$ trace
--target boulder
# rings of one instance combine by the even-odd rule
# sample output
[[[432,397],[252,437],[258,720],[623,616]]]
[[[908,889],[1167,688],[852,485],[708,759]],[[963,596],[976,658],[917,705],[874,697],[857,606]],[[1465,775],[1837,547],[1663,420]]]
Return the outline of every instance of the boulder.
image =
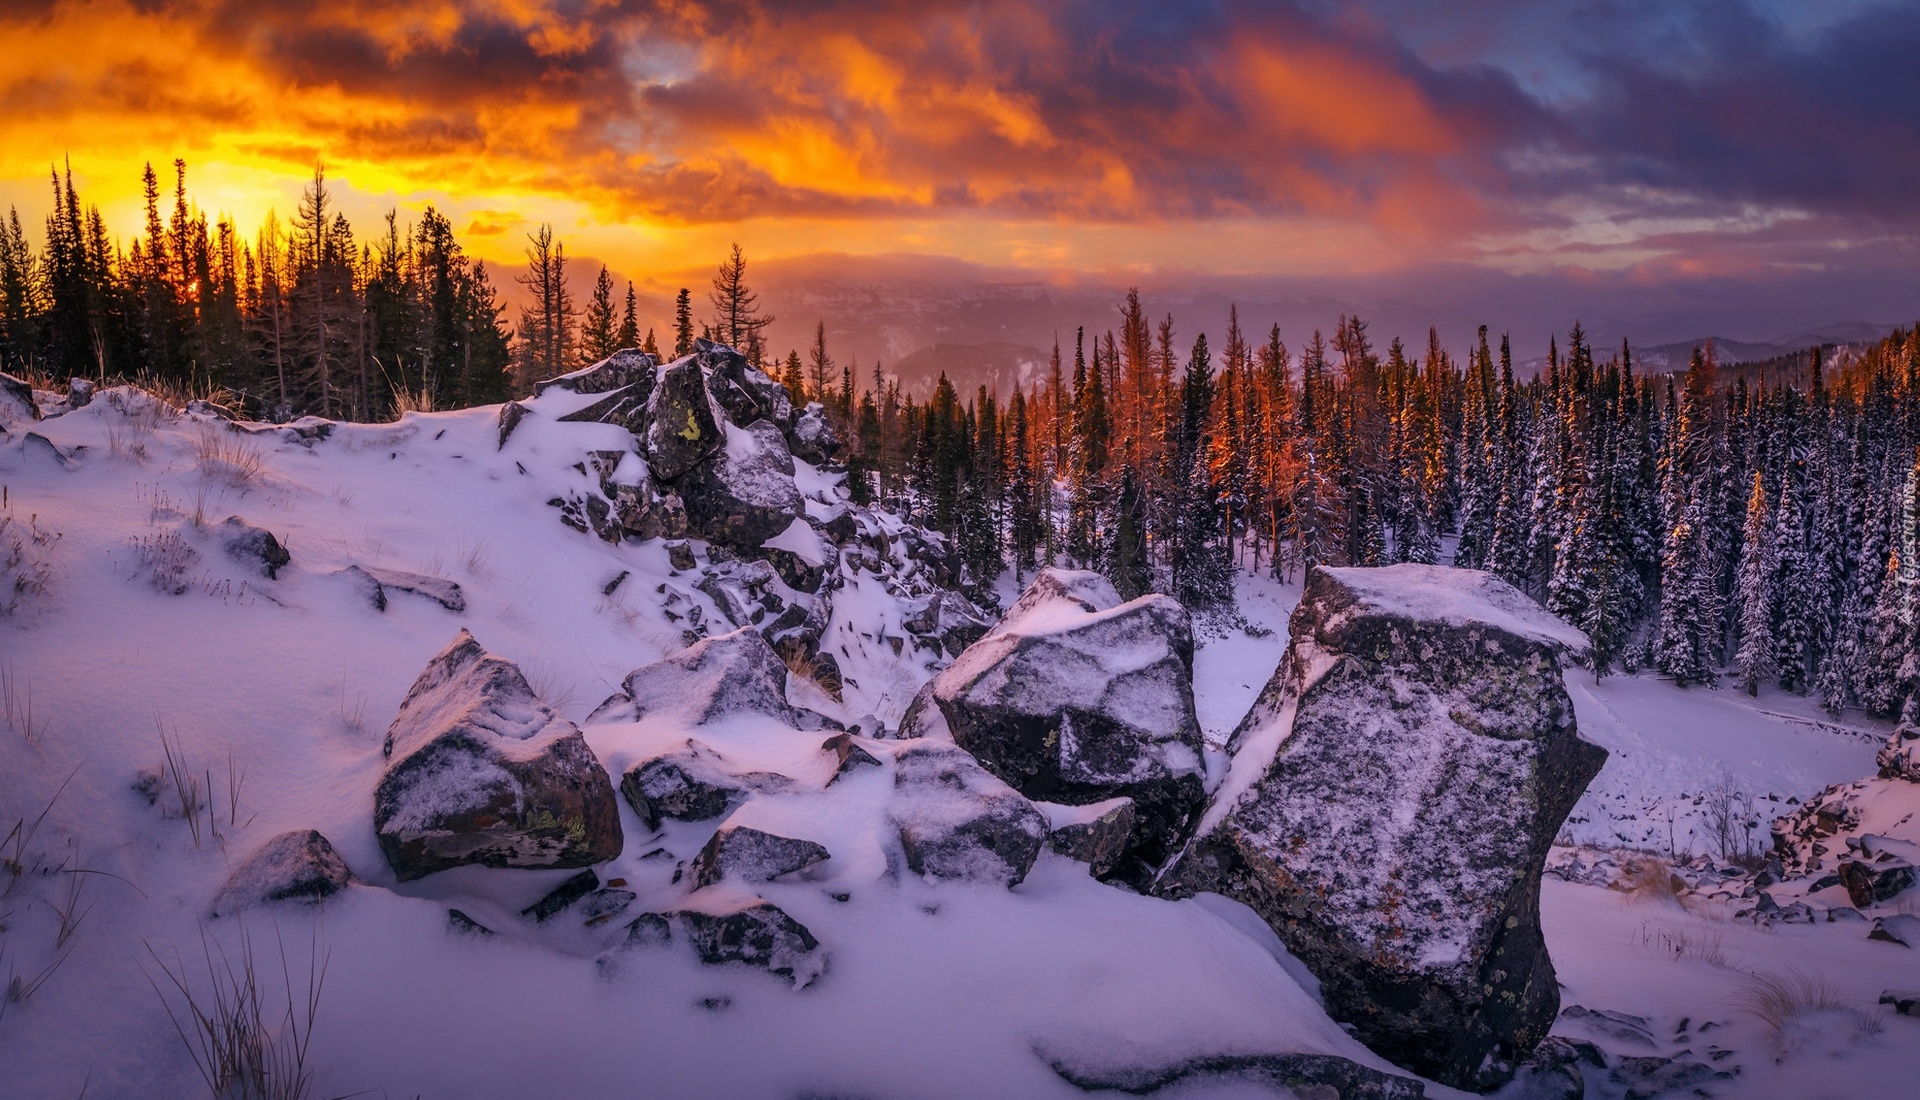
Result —
[[[819,978],[826,968],[826,955],[808,929],[769,901],[760,898],[696,897],[689,906],[666,914],[644,914],[628,925],[627,947],[659,947],[678,937],[688,940],[703,963],[710,965],[737,964],[765,970],[803,988]]]
[[[828,860],[831,854],[821,845],[809,840],[788,837],[741,825],[723,825],[695,857],[690,870],[696,888],[710,886],[724,879],[748,883],[759,883],[802,870]]]
[[[1066,806],[1042,802],[1039,807],[1049,818],[1048,848],[1056,853],[1089,865],[1093,875],[1103,877],[1111,873],[1127,853],[1137,814],[1133,801],[1127,798],[1116,798],[1086,806]]]
[[[839,560],[838,550],[804,518],[795,518],[782,532],[762,543],[761,548],[769,564],[786,584],[797,591],[811,593],[819,591],[827,578],[834,572]]]
[[[600,885],[599,877],[591,868],[566,878],[545,896],[523,910],[521,915],[532,919],[539,923],[545,923],[598,889]]]
[[[1276,1090],[1273,1094],[1312,1100],[1420,1100],[1426,1095],[1424,1084],[1416,1079],[1387,1074],[1336,1055],[1295,1053],[1204,1056],[1165,1065],[1093,1066],[1082,1059],[1044,1052],[1040,1054],[1059,1077],[1086,1092],[1119,1092],[1146,1096],[1168,1088],[1187,1096],[1189,1087],[1209,1085],[1237,1096],[1242,1090],[1234,1086],[1254,1085]]]
[[[840,452],[842,441],[827,418],[823,405],[818,402],[810,402],[799,415],[787,435],[790,450],[796,457],[815,466],[822,466],[832,461]]]
[[[355,881],[350,870],[328,840],[315,830],[294,830],[269,840],[231,872],[213,904],[213,916],[223,916],[256,904],[293,900],[316,903],[342,890]]]
[[[1891,1006],[1897,1014],[1912,1017],[1920,1017],[1920,991],[1909,989],[1884,990],[1877,1003]]]
[[[1920,783],[1920,728],[1904,720],[1878,751],[1876,757],[1878,775],[1883,778]]]
[[[41,420],[42,414],[34,398],[32,386],[24,380],[6,373],[0,373],[0,428]]]
[[[560,423],[604,423],[623,428],[639,438],[645,438],[648,430],[651,398],[654,387],[653,375],[650,368],[644,380],[612,391],[599,400],[557,418]]]
[[[1174,599],[1154,594],[1124,603],[1098,574],[1043,569],[1005,618],[932,681],[932,694],[956,743],[1027,798],[1084,806],[1123,796],[1135,803],[1134,828],[1121,876],[1143,886],[1177,845],[1205,800],[1203,742],[1194,709],[1191,676],[1193,645],[1190,616]]]
[[[376,610],[386,611],[389,592],[402,592],[418,595],[438,603],[449,611],[463,613],[466,609],[464,593],[459,584],[449,579],[363,565],[350,565],[334,574],[348,578],[358,585]]]
[[[1873,927],[1868,934],[1869,939],[1895,943],[1909,948],[1920,947],[1920,916],[1909,914],[1894,914],[1876,919]]]
[[[691,545],[683,538],[674,538],[664,543],[671,568],[677,571],[689,571],[695,569],[698,563]]]
[[[248,524],[239,516],[230,516],[219,526],[216,533],[229,557],[258,569],[270,579],[276,579],[278,569],[290,563],[290,553],[272,533]]]
[[[675,478],[675,489],[683,499],[692,532],[712,542],[743,552],[757,552],[766,541],[780,535],[802,510],[802,498],[795,484],[793,460],[778,429],[762,420],[743,428],[729,427],[725,434],[725,446],[714,460],[701,463]],[[656,470],[665,479],[668,475],[656,465]]]
[[[696,339],[695,358],[704,372],[707,385],[715,403],[735,427],[745,427],[757,421],[767,421],[783,433],[794,424],[791,397],[785,387],[751,365],[745,357],[733,349],[717,343]]]
[[[69,410],[76,410],[88,406],[96,393],[96,384],[92,381],[78,376],[69,378],[67,400]]]
[[[1915,869],[1910,862],[1884,855],[1878,860],[1845,859],[1841,861],[1838,868],[1839,878],[1855,907],[1864,908],[1880,902],[1888,901],[1912,886],[1915,881]]]
[[[579,868],[613,859],[621,852],[622,836],[612,783],[578,729],[539,700],[516,665],[486,652],[464,628],[428,665],[406,695],[382,746],[389,763],[375,791],[374,823],[381,848],[402,882],[459,865],[532,868]]]
[[[1230,770],[1191,843],[1162,885],[1173,894],[1210,889],[1253,907],[1320,981],[1326,1009],[1384,1058],[1454,1087],[1483,1090],[1504,1082],[1547,1032],[1558,1010],[1558,988],[1539,925],[1539,881],[1552,839],[1607,753],[1580,738],[1562,674],[1562,655],[1586,648],[1586,639],[1500,579],[1475,571],[1403,564],[1381,569],[1314,569],[1291,621],[1291,644],[1278,670],[1232,738]]]
[[[507,401],[502,405],[497,421],[497,450],[503,449],[509,438],[523,420],[528,411],[526,406],[516,401]]]
[[[607,358],[577,371],[535,383],[536,396],[553,388],[584,394],[610,393],[638,385],[652,388],[658,365],[654,355],[630,348],[617,351]]]
[[[949,657],[958,657],[965,649],[981,639],[994,625],[970,601],[956,592],[942,590],[929,595],[922,603],[903,614],[902,625],[909,632],[929,639]]]
[[[758,714],[792,724],[796,710],[787,702],[785,692],[787,668],[758,631],[744,627],[727,634],[706,638],[671,656],[631,672],[623,682],[622,691],[601,704],[588,721],[635,721],[656,716],[667,717],[691,728],[738,714]]]
[[[730,769],[721,756],[712,749],[689,738],[683,748],[635,765],[625,772],[619,791],[649,829],[658,830],[664,820],[694,821],[709,820],[725,813],[737,800],[756,790],[777,794],[791,788],[792,780],[770,772],[737,772]]]
[[[835,771],[826,784],[831,786],[845,776],[861,769],[882,766],[881,761],[860,745],[852,734],[843,732],[828,738],[821,746],[823,752],[830,753],[836,757]]]
[[[725,442],[697,362],[690,358],[678,361],[663,370],[651,395],[646,418],[645,452],[653,473],[666,482],[683,476],[720,449]]]
[[[1032,803],[983,768],[971,755],[947,743],[921,741],[905,747],[896,758],[895,795],[888,819],[899,835],[907,867],[914,873],[933,878],[1018,885],[1024,879],[1038,855],[1046,834],[1046,819]]]

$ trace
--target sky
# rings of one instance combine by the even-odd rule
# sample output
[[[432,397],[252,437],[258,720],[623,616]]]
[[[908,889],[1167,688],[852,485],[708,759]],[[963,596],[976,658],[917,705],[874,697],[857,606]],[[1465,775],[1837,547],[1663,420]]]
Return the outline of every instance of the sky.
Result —
[[[782,285],[912,271],[947,280],[1114,287],[1251,299],[1321,297],[1455,320],[1463,292],[1493,325],[1562,332],[1572,319],[1658,341],[1734,327],[1751,340],[1836,321],[1908,322],[1920,314],[1920,3],[1596,0],[1086,2],[538,0],[28,2],[0,0],[0,200],[33,226],[45,215],[49,166],[70,163],[83,192],[128,239],[139,229],[141,164],[184,158],[197,204],[250,230],[273,208],[284,220],[318,163],[363,235],[392,207],[406,220],[430,203],[449,215],[471,253],[508,266],[522,257],[528,230],[549,221],[572,253],[660,294],[705,275],[733,240]]]

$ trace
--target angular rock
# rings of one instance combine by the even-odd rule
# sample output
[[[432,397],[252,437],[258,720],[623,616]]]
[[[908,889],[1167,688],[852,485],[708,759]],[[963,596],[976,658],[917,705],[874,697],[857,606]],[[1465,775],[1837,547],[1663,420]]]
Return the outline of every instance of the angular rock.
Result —
[[[546,895],[522,911],[522,916],[531,918],[539,923],[545,923],[596,890],[600,885],[599,876],[591,869],[587,869],[565,879]]]
[[[671,914],[672,927],[690,942],[703,963],[713,965],[734,963],[754,967],[782,977],[801,989],[812,983],[825,971],[826,956],[809,930],[772,903],[760,898],[742,903],[719,903],[713,908],[684,908]]]
[[[1582,1100],[1586,1094],[1586,1068],[1605,1069],[1605,1057],[1598,1047],[1589,1042],[1551,1035],[1544,1039],[1517,1072],[1513,1082],[1501,1095],[1511,1094],[1517,1100]]]
[[[0,427],[42,420],[42,414],[34,398],[32,386],[24,380],[6,373],[0,373]]]
[[[1886,858],[1880,861],[1842,860],[1838,868],[1839,877],[1854,905],[1860,908],[1890,900],[1913,885],[1915,881],[1915,868],[1904,860]]]
[[[645,440],[648,463],[659,478],[670,482],[683,476],[720,449],[725,441],[696,360],[689,358],[674,363],[661,372],[648,408]]]
[[[449,930],[461,934],[491,937],[497,934],[491,929],[479,923],[461,909],[449,908],[447,912]]]
[[[593,891],[580,904],[579,909],[583,924],[588,927],[596,927],[609,921],[627,910],[638,897],[634,891],[612,887]]]
[[[1301,1053],[1204,1056],[1168,1065],[1095,1067],[1079,1059],[1040,1053],[1059,1077],[1087,1092],[1123,1092],[1133,1095],[1150,1095],[1169,1088],[1199,1085],[1257,1084],[1281,1090],[1285,1095],[1307,1100],[1420,1100],[1426,1095],[1422,1081],[1386,1074],[1335,1055]]]
[[[683,538],[676,538],[665,543],[670,565],[673,569],[683,572],[693,570],[697,565],[697,560],[690,544]]]
[[[650,354],[631,348],[617,351],[607,358],[580,370],[534,383],[536,396],[552,388],[557,388],[583,394],[605,393],[640,385],[651,388],[656,374],[657,360]]]
[[[1121,877],[1143,886],[1180,841],[1205,799],[1202,737],[1194,710],[1191,676],[1193,641],[1188,612],[1167,596],[1151,595],[1123,604],[1102,577],[1044,569],[1008,615],[932,681],[932,694],[956,743],[1028,798],[1081,806],[1123,796],[1135,803],[1134,831]]]
[[[796,661],[811,666],[819,652],[819,644],[828,624],[828,609],[821,597],[799,594],[773,618],[761,624],[760,629],[769,644],[783,661]]]
[[[696,889],[712,885],[726,879],[748,883],[759,883],[802,870],[828,860],[831,854],[821,845],[809,840],[782,836],[746,826],[723,825],[696,856],[690,867]]]
[[[96,384],[90,380],[78,377],[69,377],[67,401],[69,410],[77,410],[90,404],[96,392]]]
[[[528,411],[527,407],[516,401],[507,401],[502,405],[497,422],[497,450],[503,449],[509,438],[523,420]]]
[[[839,557],[837,550],[804,519],[796,518],[779,535],[765,541],[761,547],[768,563],[786,584],[800,592],[818,592],[837,566]]]
[[[386,611],[389,591],[412,593],[434,601],[450,611],[461,613],[467,609],[464,594],[458,583],[447,579],[370,566],[350,565],[334,574],[349,578],[359,584],[376,610]]]
[[[623,428],[639,438],[646,438],[651,413],[650,400],[655,386],[650,368],[644,381],[613,390],[601,399],[556,419],[561,423],[604,423]]]
[[[1056,853],[1088,864],[1095,877],[1103,877],[1112,872],[1126,854],[1134,828],[1136,812],[1132,799],[1117,798],[1081,807],[1043,803],[1038,806],[1049,818],[1048,848]]]
[[[1038,855],[1046,832],[1046,819],[1033,804],[983,768],[971,755],[949,744],[921,741],[904,748],[896,758],[895,796],[888,818],[900,837],[907,866],[914,873],[934,878],[999,883],[1010,887],[1021,883]]]
[[[785,387],[763,372],[751,366],[746,358],[733,349],[716,343],[695,339],[695,358],[702,368],[714,401],[736,427],[745,427],[757,421],[766,421],[783,432],[795,422],[791,398]]]
[[[1473,571],[1402,564],[1382,569],[1315,569],[1291,622],[1291,645],[1280,667],[1232,739],[1232,767],[1197,835],[1164,885],[1175,893],[1212,889],[1256,910],[1318,979],[1328,1011],[1383,1057],[1451,1086],[1484,1090],[1504,1081],[1547,1032],[1558,1009],[1558,987],[1539,925],[1539,880],[1553,837],[1607,753],[1580,738],[1562,676],[1561,654],[1586,647],[1585,639],[1500,579]]]
[[[772,592],[777,577],[771,565],[762,561],[747,562],[728,561],[717,564],[705,571],[695,587],[710,597],[729,623],[737,627],[757,626],[767,615],[784,609],[784,603]]]
[[[852,733],[839,733],[823,742],[821,751],[833,754],[836,758],[836,767],[827,784],[831,786],[847,774],[865,768],[882,766],[881,761],[859,745]]]
[[[213,904],[214,916],[226,915],[255,904],[294,900],[316,903],[336,893],[355,881],[352,873],[327,839],[316,830],[295,830],[273,838],[259,848],[230,874]]]
[[[1912,948],[1920,947],[1920,916],[1909,914],[1895,914],[1875,919],[1873,927],[1868,934],[1869,939],[1893,943]]]
[[[1878,1003],[1891,1006],[1897,1014],[1913,1017],[1920,1016],[1920,991],[1907,989],[1905,990],[1885,990],[1879,998]]]
[[[822,466],[832,461],[841,450],[842,442],[826,417],[823,404],[811,401],[798,416],[787,436],[789,446],[794,456],[815,466]]]
[[[725,445],[716,458],[693,467],[674,481],[685,505],[691,530],[710,541],[742,552],[758,551],[762,544],[782,533],[802,510],[802,498],[795,484],[793,460],[779,431],[763,420],[744,427],[728,429]],[[656,463],[656,471],[667,477]]]
[[[612,784],[579,730],[540,701],[516,666],[485,651],[464,628],[414,682],[387,734],[383,750],[389,761],[375,792],[374,823],[382,850],[402,882],[459,865],[538,868],[579,868],[617,857],[623,840]]]
[[[902,624],[906,630],[932,640],[950,657],[958,657],[965,649],[981,639],[994,625],[972,603],[958,593],[942,590],[929,595],[923,604],[903,615]]]
[[[1903,721],[1876,754],[1876,762],[1879,777],[1920,783],[1920,727]]]
[[[673,655],[631,672],[623,682],[622,691],[601,704],[588,721],[633,721],[656,716],[670,717],[686,726],[700,726],[735,714],[757,714],[792,723],[796,710],[785,700],[786,666],[757,630],[742,628],[727,634],[706,638]]]
[[[623,776],[619,791],[649,829],[658,830],[663,820],[698,821],[720,817],[739,799],[754,791],[779,793],[792,788],[792,780],[770,772],[736,772],[729,769],[722,758],[711,749],[690,739],[683,748],[633,766]]]
[[[290,553],[272,533],[248,524],[240,516],[229,516],[215,531],[229,557],[259,568],[270,579],[276,579],[278,569],[290,563]]]

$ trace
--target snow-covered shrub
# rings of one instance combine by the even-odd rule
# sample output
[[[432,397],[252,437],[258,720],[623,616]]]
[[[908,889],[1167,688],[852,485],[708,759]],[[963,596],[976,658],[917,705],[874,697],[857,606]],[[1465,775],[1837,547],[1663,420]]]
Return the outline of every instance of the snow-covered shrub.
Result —
[[[185,575],[198,556],[198,551],[175,531],[167,530],[130,540],[141,570],[145,572],[154,591],[170,595],[184,594],[189,586]]]

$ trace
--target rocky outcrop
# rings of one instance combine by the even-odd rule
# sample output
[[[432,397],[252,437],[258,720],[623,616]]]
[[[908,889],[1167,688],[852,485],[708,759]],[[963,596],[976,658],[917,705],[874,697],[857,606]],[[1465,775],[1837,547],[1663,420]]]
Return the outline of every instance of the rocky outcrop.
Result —
[[[460,865],[531,868],[578,868],[612,859],[620,853],[622,834],[611,781],[578,729],[540,701],[516,666],[485,651],[464,629],[428,665],[407,694],[384,742],[387,767],[375,791],[374,824],[383,853],[402,882]]]
[[[1086,805],[1124,796],[1134,803],[1133,831],[1120,875],[1143,886],[1184,835],[1205,798],[1202,738],[1194,709],[1191,675],[1194,641],[1187,611],[1167,596],[1151,595],[1125,603],[1099,575],[1048,569],[1040,573],[1005,618],[933,680],[931,693],[955,742],[1026,797],[1071,805]]]
[[[690,943],[700,960],[707,965],[743,965],[772,973],[803,989],[825,972],[828,957],[809,930],[774,904],[761,898],[737,899],[703,892],[678,911],[646,914],[628,924],[627,947],[658,947],[679,940]]]
[[[767,422],[779,431],[785,432],[794,426],[794,412],[790,395],[784,386],[750,364],[747,358],[728,346],[697,338],[694,343],[695,360],[700,364],[715,402],[734,426],[744,428],[758,421]]]
[[[724,448],[714,460],[700,463],[678,478],[675,488],[684,502],[691,531],[717,544],[740,550],[755,550],[784,531],[802,511],[802,499],[794,480],[795,465],[781,432],[769,422],[757,421],[745,427],[727,427]]]
[[[808,403],[796,419],[788,437],[790,448],[796,457],[815,466],[825,465],[836,458],[843,444],[825,414],[824,407],[818,402]]]
[[[577,371],[535,383],[535,395],[556,388],[582,394],[596,394],[620,392],[637,386],[646,388],[639,396],[643,404],[655,381],[658,362],[652,354],[630,348],[617,351],[606,359]]]
[[[315,830],[294,830],[269,840],[232,871],[213,904],[213,914],[220,917],[257,904],[285,901],[318,902],[341,891],[356,880],[327,838]]]
[[[654,716],[667,716],[690,727],[702,725],[736,714],[757,714],[783,721],[794,722],[795,710],[786,700],[786,666],[758,631],[744,627],[730,633],[701,640],[682,651],[631,672],[622,683],[622,691],[600,704],[588,721],[634,721]]]
[[[921,741],[903,748],[896,757],[895,794],[889,820],[899,836],[908,870],[926,877],[1016,885],[1023,881],[1041,849],[1047,829],[1046,819],[1032,803],[985,770],[973,757],[949,744]]]
[[[1374,1050],[1402,1066],[1456,1087],[1486,1089],[1506,1079],[1548,1031],[1558,1009],[1558,989],[1539,926],[1539,880],[1553,836],[1607,754],[1580,738],[1562,676],[1562,654],[1585,647],[1585,639],[1498,578],[1472,571],[1406,564],[1383,569],[1315,569],[1291,622],[1292,641],[1279,669],[1233,737],[1231,770],[1193,841],[1162,885],[1173,893],[1215,890],[1253,907],[1320,981],[1326,1007]]]
[[[725,442],[697,358],[679,360],[664,369],[650,398],[644,440],[646,457],[655,475],[669,482],[683,476],[721,449]]]

